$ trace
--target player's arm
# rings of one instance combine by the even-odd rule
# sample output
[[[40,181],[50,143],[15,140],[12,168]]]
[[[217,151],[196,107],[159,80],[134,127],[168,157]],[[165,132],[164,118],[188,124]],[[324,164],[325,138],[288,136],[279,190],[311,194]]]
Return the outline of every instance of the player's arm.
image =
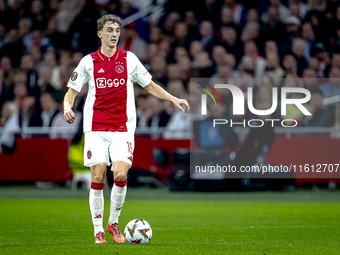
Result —
[[[75,97],[76,97],[81,90],[83,86],[87,81],[88,83],[88,77],[85,65],[88,60],[88,56],[83,57],[73,72],[67,84],[68,90],[64,98],[64,117],[65,121],[71,124],[75,122],[75,114],[72,109],[74,102]]]
[[[70,87],[64,97],[64,114],[63,116],[67,123],[71,124],[75,122],[75,115],[72,109],[74,102],[75,97],[80,93]]]
[[[177,107],[183,112],[185,113],[189,113],[190,109],[190,107],[186,99],[179,99],[173,96],[166,91],[158,85],[152,81],[151,80],[150,84],[145,87],[144,88],[151,94],[160,99],[172,102]],[[185,106],[185,108],[181,107],[184,106]]]

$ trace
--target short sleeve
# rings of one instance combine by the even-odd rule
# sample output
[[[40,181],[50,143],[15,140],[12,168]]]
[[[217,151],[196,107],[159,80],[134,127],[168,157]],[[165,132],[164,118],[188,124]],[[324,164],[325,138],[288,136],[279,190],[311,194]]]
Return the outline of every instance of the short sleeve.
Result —
[[[142,64],[136,56],[136,55],[131,52],[127,52],[129,53],[129,61],[132,61],[133,63],[134,68],[131,75],[132,75],[132,81],[138,83],[140,86],[145,87],[150,84],[150,83],[152,80],[152,76]]]
[[[86,56],[85,58],[82,58],[78,65],[73,72],[68,82],[67,87],[71,88],[79,92],[80,92],[83,86],[88,80],[88,76],[84,66]]]

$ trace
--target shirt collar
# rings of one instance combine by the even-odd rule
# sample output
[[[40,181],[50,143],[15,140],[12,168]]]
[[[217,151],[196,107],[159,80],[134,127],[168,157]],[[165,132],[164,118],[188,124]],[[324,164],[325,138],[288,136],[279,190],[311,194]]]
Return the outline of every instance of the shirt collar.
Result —
[[[119,49],[116,45],[116,51],[112,57],[108,57],[101,53],[100,49],[102,48],[100,47],[99,46],[98,53],[98,54],[103,61],[109,59],[114,59],[116,60],[118,58],[119,54]]]

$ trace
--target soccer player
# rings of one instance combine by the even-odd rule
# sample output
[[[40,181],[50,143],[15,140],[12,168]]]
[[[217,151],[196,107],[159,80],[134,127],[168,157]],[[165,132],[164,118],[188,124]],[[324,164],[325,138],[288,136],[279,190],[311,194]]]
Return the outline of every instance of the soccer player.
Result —
[[[100,18],[97,22],[97,34],[101,41],[101,46],[98,51],[83,57],[73,73],[68,83],[69,88],[64,99],[64,119],[71,124],[75,122],[75,115],[72,109],[75,98],[85,83],[89,83],[89,90],[84,109],[84,131],[85,135],[84,156],[84,165],[90,167],[92,176],[89,200],[91,214],[94,227],[95,243],[107,243],[103,227],[103,215],[104,205],[103,190],[105,185],[106,167],[109,163],[109,156],[113,162],[114,184],[111,194],[110,216],[106,228],[113,237],[113,242],[124,244],[125,240],[118,226],[118,220],[126,195],[127,173],[133,161],[134,141],[134,134],[136,126],[136,115],[133,82],[137,83],[144,88],[151,94],[161,99],[173,102],[182,112],[187,113],[191,110],[187,101],[172,96],[152,81],[152,77],[134,54],[117,48],[121,26],[121,19],[114,15],[108,14]]]

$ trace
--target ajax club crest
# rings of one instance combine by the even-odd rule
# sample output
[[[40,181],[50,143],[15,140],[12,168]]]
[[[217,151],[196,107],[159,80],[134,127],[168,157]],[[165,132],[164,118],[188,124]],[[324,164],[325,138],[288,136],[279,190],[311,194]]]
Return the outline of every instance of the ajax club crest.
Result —
[[[116,72],[118,73],[122,73],[124,71],[124,67],[121,65],[117,65],[115,69]]]

